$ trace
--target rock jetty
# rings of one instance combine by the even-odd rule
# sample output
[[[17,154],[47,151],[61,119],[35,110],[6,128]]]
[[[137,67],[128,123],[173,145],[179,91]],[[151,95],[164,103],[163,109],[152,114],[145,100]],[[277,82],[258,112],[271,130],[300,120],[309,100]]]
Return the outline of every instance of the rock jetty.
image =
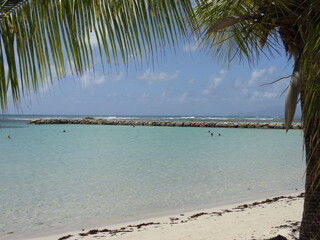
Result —
[[[272,123],[250,122],[205,122],[183,121],[158,121],[136,120],[123,120],[119,119],[115,120],[105,119],[89,119],[83,118],[85,119],[36,119],[29,121],[29,124],[84,124],[91,125],[89,124],[100,125],[119,125],[142,126],[154,126],[177,127],[199,127],[222,128],[251,128],[274,129],[285,129],[284,123]],[[291,125],[291,129],[301,129],[301,123],[295,123]]]

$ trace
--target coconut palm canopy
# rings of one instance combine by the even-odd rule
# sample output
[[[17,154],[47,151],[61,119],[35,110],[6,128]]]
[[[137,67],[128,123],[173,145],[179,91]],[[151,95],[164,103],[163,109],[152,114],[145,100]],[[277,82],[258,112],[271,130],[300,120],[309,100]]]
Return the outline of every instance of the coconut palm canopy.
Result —
[[[105,60],[108,65],[118,65],[120,61],[125,64],[132,58],[138,61],[145,57],[149,57],[164,45],[174,46],[177,39],[187,35],[187,22],[192,23],[193,10],[190,1],[161,0],[157,1],[148,0],[144,1],[112,1],[92,0],[74,1],[76,0],[60,1],[49,0],[43,1],[16,1],[0,0],[0,31],[1,35],[0,48],[0,103],[3,111],[7,105],[7,92],[11,91],[14,102],[19,102],[20,96],[31,89],[38,90],[39,85],[51,80],[54,72],[60,80],[66,73],[66,67],[70,68],[73,74],[80,74],[94,66],[94,60],[90,40],[93,36],[98,42],[101,60]]]
[[[27,93],[32,89],[37,90],[40,84],[52,79],[52,71],[61,79],[65,74],[68,65],[74,74],[80,74],[85,70],[93,68],[94,64],[90,42],[92,35],[96,35],[102,61],[105,57],[107,64],[116,65],[121,61],[127,63],[130,58],[137,60],[144,58],[152,58],[153,53],[167,44],[174,47],[177,40],[188,36],[188,29],[200,34],[200,43],[216,56],[230,61],[236,58],[253,62],[262,54],[268,52],[273,54],[283,47],[289,58],[295,60],[290,85],[287,92],[285,117],[287,129],[290,126],[298,100],[301,100],[307,164],[306,179],[306,192],[304,214],[299,239],[320,239],[320,86],[320,0],[199,0],[193,1],[177,0],[93,0],[35,1],[0,0],[0,60],[0,100],[2,111],[7,107],[7,92],[11,90],[14,101],[19,101],[20,94]]]
[[[199,1],[196,10],[196,15],[198,19],[198,23],[204,31],[203,40],[207,47],[216,55],[225,58],[229,61],[236,57],[253,61],[262,53],[278,51],[279,47],[284,46],[287,54],[289,58],[293,58],[296,64],[293,71],[291,84],[289,87],[286,102],[286,124],[287,130],[292,121],[296,105],[301,88],[301,84],[309,87],[304,91],[306,97],[305,101],[308,106],[315,106],[319,103],[314,102],[314,98],[308,96],[307,92],[319,91],[315,85],[319,80],[320,69],[314,64],[309,63],[315,59],[319,62],[320,52],[320,16],[319,12],[320,8],[320,2],[315,0],[303,1],[290,0],[286,1],[277,0],[275,1],[213,1]],[[318,112],[311,109],[305,109],[309,115]],[[312,71],[312,75],[308,74]]]

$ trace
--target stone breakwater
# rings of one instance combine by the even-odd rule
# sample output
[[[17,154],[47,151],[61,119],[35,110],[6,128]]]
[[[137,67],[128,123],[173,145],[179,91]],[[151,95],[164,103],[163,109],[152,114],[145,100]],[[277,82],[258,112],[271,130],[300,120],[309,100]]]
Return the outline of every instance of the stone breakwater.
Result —
[[[29,120],[29,124],[86,124],[91,125],[89,124],[102,125],[119,125],[142,126],[153,126],[176,127],[199,127],[222,128],[251,128],[274,129],[285,129],[284,123],[270,123],[248,122],[208,122],[174,121],[158,121],[136,120],[124,120],[116,119],[118,120],[100,119],[35,119],[30,121]],[[301,129],[301,123],[295,123],[291,125],[291,129]]]

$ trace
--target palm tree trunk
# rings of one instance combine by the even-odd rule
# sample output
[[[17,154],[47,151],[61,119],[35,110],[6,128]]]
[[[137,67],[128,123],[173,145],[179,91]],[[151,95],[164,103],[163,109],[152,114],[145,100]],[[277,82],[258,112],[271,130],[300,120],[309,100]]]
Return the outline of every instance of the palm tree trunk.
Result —
[[[320,119],[316,117],[309,122],[311,123],[304,127],[304,135],[306,155],[306,162],[307,166],[306,171],[305,196],[304,209],[303,216],[301,224],[299,240],[320,240],[320,175],[319,171],[320,163],[320,150],[319,143],[320,141],[319,132],[317,133],[320,123]],[[304,111],[304,96],[302,92],[301,96],[302,116],[302,120],[306,119],[306,111]],[[320,103],[320,98],[318,95],[317,97]]]

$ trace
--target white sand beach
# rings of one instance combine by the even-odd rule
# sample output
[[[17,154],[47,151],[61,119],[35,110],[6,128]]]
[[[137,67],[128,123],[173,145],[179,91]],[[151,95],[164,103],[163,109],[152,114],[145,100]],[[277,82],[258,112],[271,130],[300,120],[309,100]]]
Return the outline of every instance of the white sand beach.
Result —
[[[195,212],[183,213],[176,215],[155,218],[124,224],[108,226],[104,228],[91,229],[83,229],[78,232],[72,232],[44,237],[36,238],[32,238],[32,240],[62,240],[66,239],[71,240],[116,239],[127,240],[125,239],[138,240],[183,240],[188,239],[192,240],[223,239],[229,240],[268,239],[280,235],[292,240],[298,235],[298,229],[302,217],[303,203],[303,194],[296,194],[272,198],[260,201],[246,203],[239,205],[227,206],[204,210]]]

